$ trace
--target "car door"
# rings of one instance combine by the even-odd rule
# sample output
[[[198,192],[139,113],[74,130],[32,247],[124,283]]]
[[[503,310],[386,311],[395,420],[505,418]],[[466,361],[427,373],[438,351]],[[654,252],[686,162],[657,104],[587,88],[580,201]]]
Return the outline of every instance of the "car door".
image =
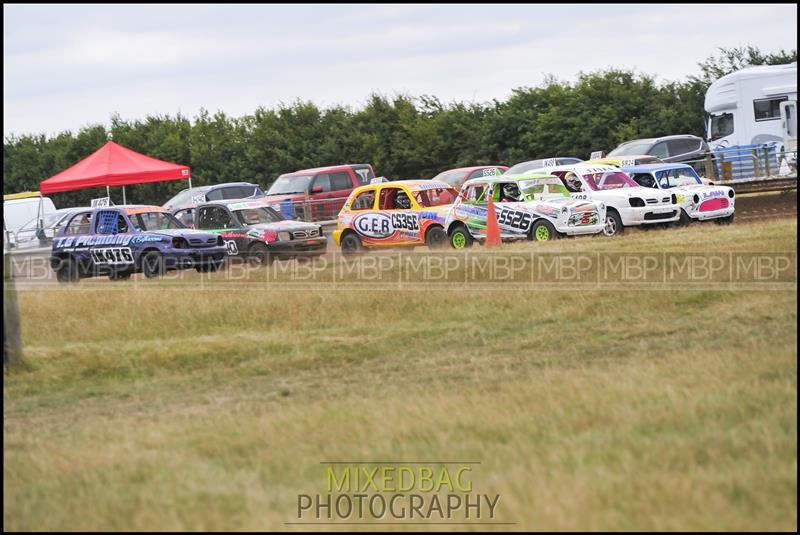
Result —
[[[233,215],[228,208],[222,205],[208,205],[197,208],[195,219],[195,228],[218,234],[222,237],[226,245],[229,256],[237,256],[247,249],[249,240],[247,232],[237,219]]]
[[[403,186],[383,186],[379,193],[378,203],[380,210],[388,220],[389,229],[392,234],[392,243],[399,244],[407,244],[421,242],[419,214],[419,208],[412,196]]]
[[[316,219],[334,219],[339,212],[354,188],[360,185],[355,176],[349,169],[333,172],[316,175],[312,182],[311,189],[311,197],[312,201],[315,205],[314,215]]]
[[[100,242],[98,245],[92,244],[89,249],[92,262],[96,269],[103,271],[110,270],[122,270],[133,269],[135,261],[134,252],[130,245],[130,240],[123,235],[132,235],[134,230],[125,215],[118,210],[98,210],[95,215],[95,243]],[[108,236],[119,236],[118,240],[109,241]]]
[[[473,236],[477,236],[480,231],[484,230],[486,226],[487,206],[486,197],[487,183],[480,182],[470,184],[461,190],[459,200],[455,210],[455,218],[465,223],[468,229]]]

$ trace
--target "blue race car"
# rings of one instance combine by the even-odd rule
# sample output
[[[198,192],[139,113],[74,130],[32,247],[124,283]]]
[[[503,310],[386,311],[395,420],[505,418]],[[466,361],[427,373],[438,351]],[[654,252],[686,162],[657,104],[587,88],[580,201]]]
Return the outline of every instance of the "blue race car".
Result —
[[[189,268],[193,267],[202,272],[217,270],[225,260],[227,248],[222,238],[214,234],[189,229],[163,208],[154,206],[128,205],[97,208],[76,212],[61,229],[52,242],[51,265],[60,282],[72,282],[85,278],[107,274],[112,280],[128,279],[132,274],[141,272],[148,278],[159,276],[168,270]]]

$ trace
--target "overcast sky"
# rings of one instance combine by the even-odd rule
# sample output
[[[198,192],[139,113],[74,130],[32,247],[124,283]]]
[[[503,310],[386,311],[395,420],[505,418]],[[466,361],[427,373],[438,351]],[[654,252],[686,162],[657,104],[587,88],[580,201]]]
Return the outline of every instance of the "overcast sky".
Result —
[[[698,72],[696,64],[721,48],[750,44],[767,51],[797,48],[797,5],[406,5],[12,5],[4,4],[4,134],[55,133],[97,123],[108,124],[112,112],[128,120],[143,119],[149,114],[184,114],[192,119],[201,108],[237,116],[253,112],[260,105],[268,107],[303,99],[325,106],[340,104],[361,107],[371,92],[433,95],[448,103],[455,100],[482,102],[506,98],[514,87],[539,85],[547,73],[571,82],[579,72],[614,67],[632,68],[664,80],[677,80]]]

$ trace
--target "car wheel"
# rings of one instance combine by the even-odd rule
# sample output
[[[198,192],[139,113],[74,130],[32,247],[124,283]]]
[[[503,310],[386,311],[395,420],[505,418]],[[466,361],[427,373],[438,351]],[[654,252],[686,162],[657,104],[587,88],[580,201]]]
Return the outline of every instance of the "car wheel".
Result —
[[[716,219],[715,221],[717,224],[724,225],[728,225],[733,223],[735,214],[731,214],[730,216],[725,217]]]
[[[679,219],[675,223],[675,227],[683,227],[687,226],[692,223],[692,219],[683,209],[679,209],[680,213]]]
[[[163,255],[158,251],[149,251],[142,257],[141,264],[142,272],[146,278],[153,278],[164,275],[165,271],[165,265]]]
[[[548,221],[540,219],[533,226],[531,230],[531,239],[538,241],[550,241],[558,238],[558,234],[553,225]]]
[[[113,272],[109,274],[109,279],[113,281],[126,280],[130,279],[132,275],[132,272],[128,271],[124,272]]]
[[[262,242],[256,242],[249,248],[247,258],[249,264],[256,266],[265,266],[270,265],[273,261],[273,259],[266,244]]]
[[[464,225],[460,225],[452,230],[449,238],[450,244],[453,249],[459,250],[468,248],[472,246],[474,240],[468,230]]]
[[[608,211],[607,214],[605,227],[603,231],[604,235],[608,236],[612,236],[624,233],[624,227],[622,223],[621,218],[617,212],[613,211]]]
[[[447,242],[447,235],[445,231],[442,227],[437,225],[428,229],[425,235],[425,243],[428,248],[434,250],[443,248]]]
[[[347,234],[342,238],[341,243],[341,250],[344,256],[348,256],[356,254],[361,252],[363,247],[360,240],[357,235],[351,232]]]
[[[61,283],[79,282],[80,279],[77,262],[71,257],[61,258],[60,264],[56,272],[57,280]]]

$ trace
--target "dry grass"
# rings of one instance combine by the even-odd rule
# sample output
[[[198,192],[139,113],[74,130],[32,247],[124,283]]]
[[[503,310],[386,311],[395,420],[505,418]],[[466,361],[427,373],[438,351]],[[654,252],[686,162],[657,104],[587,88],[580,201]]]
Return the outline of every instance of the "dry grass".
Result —
[[[479,460],[473,479],[477,492],[500,493],[499,519],[526,529],[792,530],[797,528],[797,397],[796,290],[612,291],[589,289],[578,292],[456,289],[403,292],[392,286],[353,290],[322,285],[317,289],[281,289],[278,284],[251,288],[222,281],[197,291],[195,273],[178,282],[82,283],[68,290],[29,289],[19,293],[28,370],[10,372],[4,379],[4,528],[8,530],[78,529],[291,529],[299,493],[325,492],[321,461],[341,459]],[[540,247],[536,251],[795,251],[796,222],[775,223],[633,233],[619,238],[567,240]],[[523,253],[535,245],[517,243],[503,250]]]

